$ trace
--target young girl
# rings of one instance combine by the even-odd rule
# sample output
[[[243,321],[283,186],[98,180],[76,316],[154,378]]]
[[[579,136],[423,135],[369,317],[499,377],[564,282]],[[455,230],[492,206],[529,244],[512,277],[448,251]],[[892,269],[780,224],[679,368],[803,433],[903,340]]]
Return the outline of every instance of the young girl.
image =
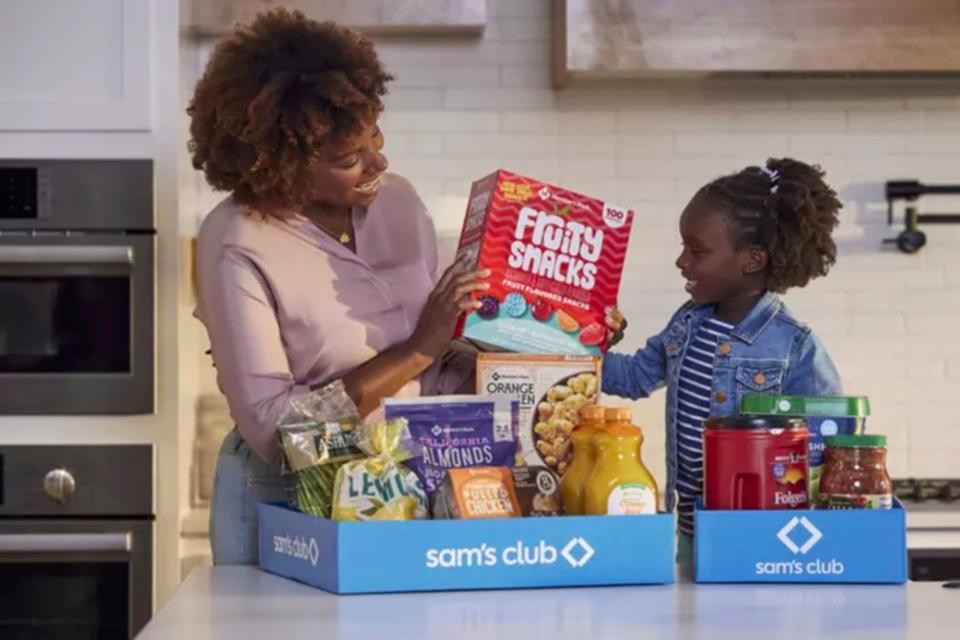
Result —
[[[836,395],[842,393],[837,371],[821,343],[806,325],[793,318],[777,295],[827,273],[836,258],[836,247],[831,237],[841,206],[834,190],[824,182],[821,168],[790,159],[770,159],[763,168],[754,166],[713,181],[698,191],[681,215],[680,226],[683,248],[677,262],[691,299],[672,316],[664,331],[648,340],[646,346],[632,355],[609,353],[603,362],[603,392],[634,399],[648,396],[666,383],[667,476],[666,507],[671,510],[677,504],[680,535],[678,554],[681,561],[689,561],[692,549],[694,503],[703,491],[703,420],[710,416],[736,415],[742,396],[749,393],[808,395]],[[622,319],[615,310],[608,322],[613,329]]]

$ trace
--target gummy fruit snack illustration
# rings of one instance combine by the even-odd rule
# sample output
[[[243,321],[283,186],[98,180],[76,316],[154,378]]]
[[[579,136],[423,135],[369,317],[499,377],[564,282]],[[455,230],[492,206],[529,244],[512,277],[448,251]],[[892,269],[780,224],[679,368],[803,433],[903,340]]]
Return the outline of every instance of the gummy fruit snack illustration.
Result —
[[[456,333],[495,349],[526,353],[600,355],[608,348],[604,308],[616,305],[633,215],[629,210],[526,177],[500,170],[473,184],[456,256],[466,267],[491,269],[490,289],[473,295],[481,307],[463,317]]]

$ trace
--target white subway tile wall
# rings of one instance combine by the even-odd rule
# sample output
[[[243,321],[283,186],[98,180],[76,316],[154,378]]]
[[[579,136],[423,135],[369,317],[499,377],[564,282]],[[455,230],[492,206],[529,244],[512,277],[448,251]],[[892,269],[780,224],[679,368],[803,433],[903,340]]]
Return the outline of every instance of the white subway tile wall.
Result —
[[[835,269],[825,278],[786,296],[787,304],[821,336],[840,369],[847,393],[870,395],[873,411],[867,428],[889,437],[889,467],[896,476],[960,476],[960,278],[960,226],[927,226],[929,246],[912,257],[880,245],[898,229],[887,229],[883,182],[903,178],[935,183],[960,183],[960,84],[933,79],[777,79],[630,82],[550,90],[549,0],[490,0],[490,23],[483,38],[383,39],[377,45],[387,69],[395,75],[382,121],[391,168],[411,180],[431,210],[440,236],[442,256],[452,257],[471,181],[502,167],[629,206],[637,211],[620,301],[631,327],[620,351],[632,352],[658,331],[685,297],[673,263],[679,250],[677,217],[692,193],[710,179],[773,156],[789,155],[821,164],[846,205],[836,237],[840,253]],[[635,419],[645,430],[644,458],[660,479],[664,474],[663,392],[635,404]],[[960,211],[960,199],[928,197],[920,201],[921,211]],[[219,195],[185,194],[203,214]],[[197,180],[184,182],[184,190],[202,189]]]

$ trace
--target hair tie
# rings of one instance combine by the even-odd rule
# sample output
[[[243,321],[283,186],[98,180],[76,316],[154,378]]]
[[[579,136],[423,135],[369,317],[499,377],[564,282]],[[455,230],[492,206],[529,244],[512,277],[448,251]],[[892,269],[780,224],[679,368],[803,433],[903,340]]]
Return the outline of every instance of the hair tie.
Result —
[[[760,170],[769,178],[770,182],[770,193],[772,194],[777,193],[778,187],[779,178],[780,176],[778,171],[769,169],[765,167],[761,167]]]

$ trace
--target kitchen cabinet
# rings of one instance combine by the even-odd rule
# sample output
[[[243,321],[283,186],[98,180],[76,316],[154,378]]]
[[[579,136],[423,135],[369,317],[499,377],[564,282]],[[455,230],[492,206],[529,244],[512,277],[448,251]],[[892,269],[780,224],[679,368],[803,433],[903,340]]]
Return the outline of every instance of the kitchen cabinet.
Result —
[[[155,0],[4,0],[0,20],[0,39],[5,53],[0,59],[0,131],[145,131],[151,129],[151,10]]]

